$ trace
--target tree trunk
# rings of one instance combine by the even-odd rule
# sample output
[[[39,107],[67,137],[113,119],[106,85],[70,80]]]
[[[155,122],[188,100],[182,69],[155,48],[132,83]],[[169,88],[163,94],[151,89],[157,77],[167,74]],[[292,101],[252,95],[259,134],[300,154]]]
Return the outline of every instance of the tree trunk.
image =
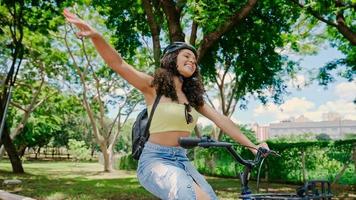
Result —
[[[194,130],[197,138],[198,136],[200,138],[202,135],[200,130],[198,126],[196,126],[195,125]]]
[[[16,149],[15,145],[13,144],[11,139],[10,136],[10,130],[6,122],[3,130],[2,138],[1,139],[5,148],[6,151],[9,157],[12,167],[14,173],[24,173],[24,169],[23,169],[21,160],[18,155]]]
[[[39,154],[40,156],[40,151],[41,147],[39,147],[35,155],[35,159],[38,159]]]
[[[0,151],[0,160],[3,158],[5,151],[4,145],[1,144]]]
[[[112,164],[113,150],[109,148],[106,148],[106,145],[100,145],[100,148],[103,156],[104,162],[104,172],[112,172],[113,170]]]
[[[28,145],[23,145],[19,147],[18,151],[18,155],[21,157],[23,157],[25,153],[27,146]]]

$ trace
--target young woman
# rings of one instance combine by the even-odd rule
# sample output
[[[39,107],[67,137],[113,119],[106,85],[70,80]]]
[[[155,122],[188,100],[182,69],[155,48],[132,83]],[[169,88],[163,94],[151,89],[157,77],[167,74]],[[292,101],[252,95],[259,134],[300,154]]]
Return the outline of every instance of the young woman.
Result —
[[[255,154],[257,148],[261,146],[268,147],[265,143],[256,146],[246,137],[242,134],[237,126],[227,117],[217,112],[204,102],[203,97],[204,91],[197,63],[197,53],[195,48],[188,44],[181,42],[175,42],[164,49],[160,67],[153,76],[147,74],[139,71],[124,61],[114,48],[109,45],[99,33],[85,22],[72,13],[67,10],[63,11],[67,21],[75,25],[79,28],[78,36],[90,38],[101,56],[112,69],[143,93],[149,112],[154,101],[157,95],[162,95],[151,122],[150,131],[150,137],[140,157],[137,172],[138,179],[142,186],[150,192],[161,199],[174,199],[189,200],[194,199],[201,200],[209,199],[213,200],[218,198],[213,190],[202,175],[197,171],[187,158],[185,149],[179,147],[178,138],[189,136],[197,121],[198,113],[208,118],[216,124],[221,130],[229,135],[242,145],[251,147],[250,150]]]

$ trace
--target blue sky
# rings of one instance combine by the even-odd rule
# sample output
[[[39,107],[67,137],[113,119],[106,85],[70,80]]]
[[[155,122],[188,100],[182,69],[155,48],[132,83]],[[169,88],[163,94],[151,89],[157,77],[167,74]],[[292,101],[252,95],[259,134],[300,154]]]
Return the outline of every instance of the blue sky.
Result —
[[[313,121],[323,121],[323,114],[331,112],[338,113],[342,119],[356,120],[356,105],[352,103],[356,96],[356,81],[349,82],[345,79],[339,78],[334,82],[330,84],[326,87],[318,85],[315,81],[310,83],[311,70],[315,72],[319,67],[332,60],[343,57],[343,55],[336,49],[326,46],[325,48],[321,48],[317,55],[307,56],[298,56],[292,55],[293,59],[300,60],[300,65],[302,68],[297,75],[297,79],[289,82],[288,86],[290,94],[284,97],[284,103],[280,105],[276,105],[271,103],[265,106],[257,100],[250,98],[246,109],[244,110],[237,109],[233,115],[232,120],[240,124],[252,124],[256,123],[260,125],[266,125],[289,119],[292,117],[296,118],[302,115],[307,118]],[[204,126],[211,123],[208,119],[201,117],[198,123]]]
[[[303,70],[298,73],[298,78],[296,82],[303,86],[299,90],[295,86],[296,84],[289,83],[289,90],[291,94],[284,97],[285,103],[279,106],[270,104],[265,107],[259,102],[251,99],[246,110],[239,110],[233,115],[233,119],[238,122],[245,124],[252,123],[257,123],[261,125],[267,125],[272,122],[278,122],[282,120],[303,115],[313,121],[322,121],[322,113],[332,112],[336,112],[340,114],[343,119],[347,119],[356,120],[356,105],[352,102],[356,97],[356,81],[348,82],[344,79],[339,78],[333,83],[328,85],[327,88],[320,86],[316,83],[305,86],[302,85],[308,80],[309,76],[307,69],[315,69],[336,58],[341,58],[343,55],[337,50],[330,47],[321,49],[317,55],[309,56],[303,56],[300,64]]]

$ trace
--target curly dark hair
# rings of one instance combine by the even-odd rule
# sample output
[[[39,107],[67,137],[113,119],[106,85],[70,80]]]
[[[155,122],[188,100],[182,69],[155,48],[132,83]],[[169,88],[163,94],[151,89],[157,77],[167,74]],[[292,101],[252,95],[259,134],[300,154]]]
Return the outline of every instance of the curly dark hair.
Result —
[[[178,98],[175,87],[173,77],[176,76],[183,79],[183,84],[182,89],[188,100],[190,105],[196,109],[202,106],[204,103],[203,95],[205,91],[202,82],[202,81],[198,66],[192,76],[188,78],[183,77],[177,70],[177,57],[180,51],[178,50],[171,53],[164,55],[160,63],[160,68],[156,70],[152,84],[153,87],[155,87],[157,94],[163,95],[170,98],[174,101],[178,102]]]

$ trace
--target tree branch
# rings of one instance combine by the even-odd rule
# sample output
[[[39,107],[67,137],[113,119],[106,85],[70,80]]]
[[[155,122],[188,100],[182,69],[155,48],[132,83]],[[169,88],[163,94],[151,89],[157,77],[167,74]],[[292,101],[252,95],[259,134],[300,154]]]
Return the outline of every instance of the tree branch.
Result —
[[[180,22],[181,8],[177,8],[173,0],[160,0],[161,3],[163,7],[163,10],[167,18],[168,26],[169,30],[170,42],[179,41],[184,41],[185,36],[180,25]]]
[[[96,124],[94,114],[86,98],[88,97],[86,95],[87,89],[84,77],[77,64],[73,54],[70,48],[67,40],[67,36],[68,32],[67,30],[67,26],[65,26],[65,34],[64,39],[66,48],[73,62],[73,66],[74,66],[79,76],[82,83],[83,91],[83,99],[84,107],[87,113],[92,126],[93,126],[93,131],[94,135],[98,142],[100,146],[104,147],[103,146],[104,139],[102,135],[100,135],[99,131]]]
[[[197,24],[195,20],[194,20],[192,24],[190,39],[190,44],[194,46],[195,46],[197,35],[198,24]]]
[[[337,13],[336,18],[336,22],[333,22],[324,18],[324,17],[309,7],[305,7],[305,5],[301,3],[297,0],[289,0],[296,4],[303,9],[304,9],[310,14],[319,20],[325,23],[330,26],[337,28],[337,29],[347,40],[351,42],[352,45],[356,45],[356,33],[353,32],[350,27],[347,26],[344,19],[342,10]],[[336,1],[335,3],[336,7],[341,7],[345,5],[340,1]]]
[[[160,48],[161,50],[159,37],[160,35],[160,25],[156,22],[154,17],[152,1],[150,0],[143,0],[142,2],[146,15],[147,19],[152,35],[152,36],[154,59],[156,67],[159,67],[160,63]]]
[[[352,45],[356,45],[356,33],[353,32],[346,24],[344,19],[343,12],[341,11],[337,14],[336,18],[337,24],[337,28],[340,33],[348,40],[350,41]]]
[[[309,7],[305,7],[305,5],[301,3],[297,0],[289,0],[291,1],[303,9],[306,9],[306,11],[314,16],[314,17],[327,24],[334,27],[337,27],[337,24],[334,22],[328,20],[324,18],[321,15],[314,11]]]
[[[205,54],[212,45],[223,35],[229,31],[235,26],[248,16],[250,12],[254,7],[257,2],[257,0],[249,0],[242,9],[241,9],[237,12],[231,17],[223,24],[220,26],[214,31],[205,36],[204,37],[200,46],[198,50],[198,62],[203,58]]]
[[[95,81],[95,86],[97,94],[99,106],[100,114],[99,122],[100,120],[101,129],[106,129],[106,127],[104,121],[104,114],[105,114],[103,102],[101,96],[101,92],[99,88],[100,88],[100,81],[96,75],[94,69],[94,68],[91,63],[91,61],[87,53],[86,52],[86,47],[83,39],[81,39],[82,49],[84,54],[85,60],[86,58],[87,63],[90,68],[92,72],[93,77]]]
[[[16,103],[13,101],[11,101],[10,104],[11,105],[25,112],[26,112],[28,111],[24,108],[22,108],[20,104]]]
[[[216,110],[217,110],[209,96],[206,94],[205,93],[206,98],[213,109],[214,108]]]

